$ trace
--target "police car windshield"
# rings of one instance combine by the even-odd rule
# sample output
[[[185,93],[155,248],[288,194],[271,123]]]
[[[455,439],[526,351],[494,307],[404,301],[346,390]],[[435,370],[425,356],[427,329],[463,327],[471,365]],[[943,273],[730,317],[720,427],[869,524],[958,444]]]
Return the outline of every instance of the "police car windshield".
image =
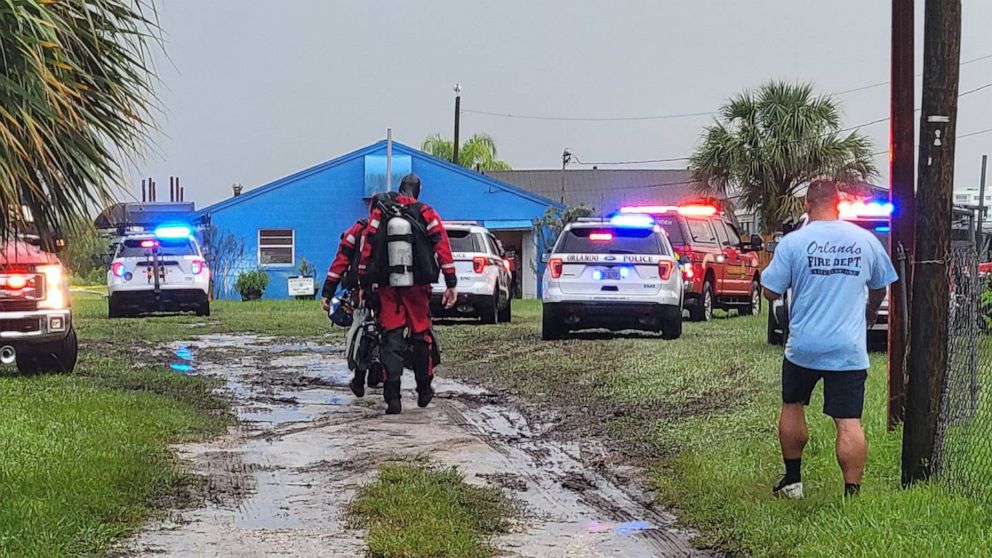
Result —
[[[572,229],[563,235],[556,252],[571,254],[631,254],[668,255],[667,250],[653,229],[639,228],[586,227]]]
[[[483,252],[480,236],[467,230],[449,229],[448,234],[452,252],[471,252],[476,253]]]
[[[164,239],[159,241],[158,255],[163,256],[190,256],[197,255],[196,247],[192,240],[188,239]],[[148,239],[136,238],[138,239],[127,239],[122,242],[118,252],[117,257],[121,258],[138,257],[144,257],[150,253],[147,249],[141,247],[141,242]]]

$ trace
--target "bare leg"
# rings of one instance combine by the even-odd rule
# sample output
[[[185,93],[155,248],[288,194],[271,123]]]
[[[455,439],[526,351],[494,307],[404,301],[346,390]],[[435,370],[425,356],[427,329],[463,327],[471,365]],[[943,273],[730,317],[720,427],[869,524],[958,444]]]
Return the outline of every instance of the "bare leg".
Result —
[[[867,457],[867,443],[860,419],[835,419],[837,431],[836,450],[837,459],[843,474],[845,483],[860,485]]]
[[[784,459],[798,459],[802,457],[803,450],[809,438],[805,419],[804,406],[800,403],[787,403],[782,405],[779,423],[779,435],[782,452]]]

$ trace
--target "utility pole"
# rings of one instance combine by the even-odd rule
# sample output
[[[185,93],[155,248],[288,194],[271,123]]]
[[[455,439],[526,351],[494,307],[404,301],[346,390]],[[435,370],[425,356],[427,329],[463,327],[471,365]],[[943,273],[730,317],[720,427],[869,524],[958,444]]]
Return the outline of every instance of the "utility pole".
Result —
[[[919,183],[917,203],[917,240],[913,263],[913,289],[911,319],[911,339],[908,358],[908,384],[902,458],[902,484],[906,486],[929,478],[934,472],[932,459],[941,397],[948,359],[950,235],[961,33],[961,0],[925,0],[924,72],[919,161]]]
[[[890,200],[895,207],[890,226],[890,258],[897,263],[904,257],[911,262],[915,241],[915,195],[914,158],[915,128],[914,23],[914,0],[892,0],[890,124]],[[891,431],[904,418],[906,359],[908,333],[905,326],[906,311],[910,306],[902,293],[911,293],[912,267],[903,265],[899,271],[906,270],[900,280],[905,282],[905,288],[895,284],[889,291],[888,350],[888,427]]]
[[[978,212],[976,234],[976,249],[980,261],[984,261],[985,256],[982,252],[984,243],[983,224],[984,226],[984,216],[986,209],[985,198],[988,155],[982,155],[979,195]]]
[[[564,148],[562,155],[562,167],[561,180],[560,203],[565,204],[566,180],[566,166],[571,162],[572,156],[568,148]]]
[[[456,94],[455,101],[454,127],[453,142],[453,152],[452,161],[455,165],[459,165],[460,125],[460,95],[462,88],[457,82],[453,89]]]

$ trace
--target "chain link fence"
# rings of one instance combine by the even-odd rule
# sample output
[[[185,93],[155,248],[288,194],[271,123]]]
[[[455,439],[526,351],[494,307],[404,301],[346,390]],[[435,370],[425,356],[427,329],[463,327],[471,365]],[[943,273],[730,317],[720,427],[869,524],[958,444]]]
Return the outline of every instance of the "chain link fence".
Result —
[[[979,258],[974,242],[956,242],[952,249],[949,271],[950,288],[948,369],[945,378],[937,427],[933,459],[934,469],[942,480],[953,488],[983,501],[992,502],[992,396],[989,392],[992,386],[992,316],[987,311],[992,308],[992,284],[988,278],[979,276]]]

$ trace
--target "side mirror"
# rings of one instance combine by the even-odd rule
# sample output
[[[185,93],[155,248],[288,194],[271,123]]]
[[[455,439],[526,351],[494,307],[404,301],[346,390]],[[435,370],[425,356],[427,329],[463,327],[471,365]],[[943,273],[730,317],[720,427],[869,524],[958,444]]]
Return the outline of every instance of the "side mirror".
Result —
[[[546,264],[549,260],[550,258],[550,254],[548,253],[543,253],[541,257],[541,262]]]
[[[773,255],[777,246],[778,242],[774,241],[770,241],[765,247],[765,251]]]
[[[751,251],[755,251],[755,252],[764,250],[764,243],[763,239],[760,235],[752,234],[750,239],[750,243]]]

